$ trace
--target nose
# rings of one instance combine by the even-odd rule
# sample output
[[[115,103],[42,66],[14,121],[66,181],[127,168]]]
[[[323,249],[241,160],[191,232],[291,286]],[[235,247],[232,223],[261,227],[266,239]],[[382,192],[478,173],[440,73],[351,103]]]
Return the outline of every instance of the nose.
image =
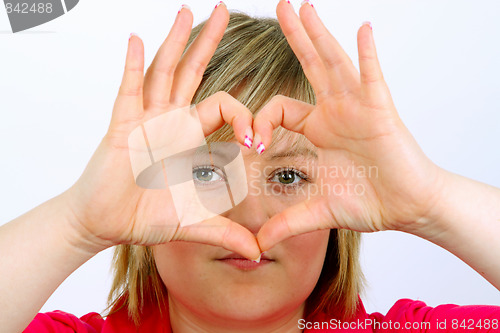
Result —
[[[248,193],[244,200],[243,200],[236,206],[225,213],[224,216],[243,226],[255,235],[257,234],[263,224],[270,218],[269,211],[269,197],[267,201],[260,187],[255,184],[249,183],[248,186]]]

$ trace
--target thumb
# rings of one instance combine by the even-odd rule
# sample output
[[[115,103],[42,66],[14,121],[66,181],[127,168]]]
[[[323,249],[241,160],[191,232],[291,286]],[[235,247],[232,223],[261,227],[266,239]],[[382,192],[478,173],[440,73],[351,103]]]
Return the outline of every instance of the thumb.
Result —
[[[332,220],[333,218],[331,214],[326,201],[322,198],[309,199],[290,207],[275,215],[261,227],[257,235],[259,246],[262,251],[266,251],[278,243],[286,239],[296,235],[323,229],[329,229],[333,227]]]
[[[257,260],[260,256],[261,250],[260,250],[255,237],[248,229],[237,223],[220,215],[206,220],[199,223],[178,228],[172,239],[174,241],[186,241],[206,244],[223,247],[227,250],[238,253],[251,260]]]

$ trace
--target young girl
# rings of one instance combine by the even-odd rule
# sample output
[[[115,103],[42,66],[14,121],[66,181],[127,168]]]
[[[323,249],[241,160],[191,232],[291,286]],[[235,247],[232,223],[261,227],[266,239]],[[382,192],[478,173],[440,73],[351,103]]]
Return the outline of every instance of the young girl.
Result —
[[[278,19],[254,19],[242,14],[230,14],[221,2],[208,20],[191,31],[192,15],[187,6],[181,9],[169,34],[144,77],[143,42],[136,36],[130,36],[125,71],[109,128],[80,179],[71,188],[0,228],[0,265],[6,268],[0,276],[0,326],[3,332],[309,332],[414,330],[419,331],[499,331],[500,307],[443,305],[432,308],[419,301],[400,299],[386,314],[366,312],[359,298],[363,278],[358,261],[360,233],[395,229],[422,237],[454,253],[500,289],[500,241],[500,190],[453,174],[438,167],[425,156],[399,118],[379,66],[370,24],[366,23],[358,30],[359,72],[321,22],[314,8],[305,1],[298,16],[287,1],[281,0],[277,7]],[[145,189],[136,185],[129,139],[131,132],[152,120],[193,105],[208,145],[218,142],[234,142],[240,148],[247,180],[246,196],[221,214],[187,226],[177,213],[172,189]],[[36,314],[64,278],[97,253],[116,244],[115,278],[110,295],[109,314],[105,320],[95,312],[79,318],[60,311]],[[224,166],[213,162],[192,166],[192,180],[200,194],[229,182]],[[165,185],[172,186],[172,173],[168,173]],[[180,131],[173,123],[165,132]],[[185,140],[196,134],[186,130]]]

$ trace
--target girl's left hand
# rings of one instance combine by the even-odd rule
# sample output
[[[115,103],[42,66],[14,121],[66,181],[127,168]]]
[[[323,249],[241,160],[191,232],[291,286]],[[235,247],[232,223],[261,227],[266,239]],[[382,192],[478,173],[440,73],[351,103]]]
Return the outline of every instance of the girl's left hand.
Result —
[[[300,19],[287,1],[280,1],[277,7],[277,15],[282,29],[291,47],[298,58],[315,92],[317,103],[312,105],[283,96],[275,96],[256,116],[253,127],[265,146],[270,145],[273,130],[279,126],[303,134],[318,148],[318,167],[336,168],[335,175],[318,180],[322,195],[293,206],[274,216],[262,226],[258,234],[259,246],[264,251],[290,236],[320,229],[343,228],[363,232],[371,232],[385,230],[397,230],[418,234],[431,234],[437,230],[432,222],[435,212],[433,206],[439,200],[446,177],[444,171],[427,158],[399,117],[384,79],[377,57],[371,26],[363,24],[357,34],[360,74],[345,52],[321,22],[314,8],[306,2],[300,7]]]

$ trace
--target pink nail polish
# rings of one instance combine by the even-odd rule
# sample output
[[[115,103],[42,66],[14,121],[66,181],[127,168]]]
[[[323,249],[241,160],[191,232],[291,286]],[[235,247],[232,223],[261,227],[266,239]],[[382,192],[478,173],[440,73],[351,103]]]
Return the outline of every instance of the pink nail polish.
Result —
[[[222,4],[224,5],[226,4],[222,1],[219,1],[215,6],[215,8],[214,9],[218,7],[218,6]]]
[[[177,13],[178,14],[180,13],[182,9],[187,8],[185,9],[191,10],[190,6],[186,5],[187,4],[182,4],[180,8]]]
[[[253,141],[249,136],[245,136],[245,138],[244,143],[247,148],[251,148],[253,143]]]
[[[258,154],[260,155],[261,154],[265,151],[265,147],[263,143],[262,142],[257,146],[257,150],[256,148]]]
[[[301,4],[301,6],[305,4],[309,4],[310,6],[314,8],[314,5],[308,0],[303,0]]]
[[[372,25],[370,21],[365,21],[361,24],[364,25],[365,25],[365,24],[369,26],[371,30],[373,30]]]
[[[251,148],[253,144],[253,130],[251,126],[248,126],[245,131],[245,135],[244,144],[247,148]]]
[[[129,42],[132,37],[133,36],[139,36],[135,33],[130,33],[129,38]]]

